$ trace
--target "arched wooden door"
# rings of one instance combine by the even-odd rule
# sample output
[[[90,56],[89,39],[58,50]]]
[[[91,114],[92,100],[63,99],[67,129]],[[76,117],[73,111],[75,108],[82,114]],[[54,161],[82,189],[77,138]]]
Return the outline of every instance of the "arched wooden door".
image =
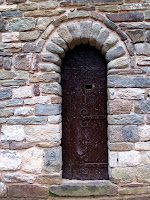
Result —
[[[63,61],[62,68],[62,93],[63,101],[62,105],[63,129],[62,148],[63,152],[63,178],[71,179],[88,180],[108,179],[108,161],[107,138],[107,64],[104,57],[101,55],[100,51],[96,50],[95,48],[88,45],[80,45],[69,51]]]

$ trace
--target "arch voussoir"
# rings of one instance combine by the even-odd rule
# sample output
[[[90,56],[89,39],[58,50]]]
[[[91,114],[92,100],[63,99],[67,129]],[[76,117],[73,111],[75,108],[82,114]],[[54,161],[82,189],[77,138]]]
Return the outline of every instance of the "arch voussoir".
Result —
[[[109,30],[106,28],[102,28],[100,31],[99,35],[96,41],[96,48],[99,50],[101,50],[104,43],[105,42],[109,35]]]
[[[91,34],[90,35],[89,42],[91,46],[95,46],[96,44],[96,40],[102,27],[100,23],[98,22],[93,22],[92,27]]]
[[[57,31],[58,35],[65,41],[66,41],[66,42],[71,50],[72,49],[76,46],[75,45],[73,39],[73,38],[67,27],[68,26],[64,26],[60,27]]]
[[[118,40],[118,38],[114,36],[110,36],[112,37],[108,37],[105,42],[102,48],[101,52],[104,56],[108,50],[117,44]]]
[[[89,21],[82,21],[80,22],[81,36],[81,43],[83,44],[87,44],[89,41],[91,31],[92,27],[92,21],[88,20]]]
[[[125,54],[125,51],[123,47],[121,46],[118,46],[114,47],[107,52],[105,57],[108,62],[122,56]]]
[[[52,43],[53,42],[64,49],[65,52],[69,50],[69,48],[67,44],[61,37],[57,36],[53,36],[51,39]]]
[[[67,26],[71,34],[76,45],[82,44],[81,43],[81,35],[79,27],[79,23],[76,21],[72,21],[74,22],[70,21],[72,22],[67,23]]]

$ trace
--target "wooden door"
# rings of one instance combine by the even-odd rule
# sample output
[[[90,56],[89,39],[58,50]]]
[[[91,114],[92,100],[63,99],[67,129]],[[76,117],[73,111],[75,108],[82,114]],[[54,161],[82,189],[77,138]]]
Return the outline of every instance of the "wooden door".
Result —
[[[95,48],[88,45],[80,45],[69,51],[63,61],[62,68],[62,94],[63,100],[62,104],[63,130],[62,146],[63,154],[63,178],[72,179],[87,180],[91,180],[108,179],[108,160],[107,137],[107,64],[104,57],[101,55],[100,51],[96,50]]]

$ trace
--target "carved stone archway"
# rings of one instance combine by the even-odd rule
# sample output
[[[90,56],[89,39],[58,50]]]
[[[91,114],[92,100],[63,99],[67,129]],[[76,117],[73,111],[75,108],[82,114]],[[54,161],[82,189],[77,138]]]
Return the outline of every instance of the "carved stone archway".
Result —
[[[62,62],[61,58],[65,57],[65,53],[70,49],[73,49],[76,45],[85,44],[89,44],[100,50],[103,55],[104,55],[107,62],[107,67],[108,71],[114,69],[129,69],[129,55],[124,43],[120,38],[115,31],[113,31],[108,28],[101,22],[90,19],[86,20],[73,20],[69,22],[61,24],[59,27],[52,31],[48,38],[46,42],[43,50],[41,54],[42,61],[44,61],[40,63],[40,68],[42,69],[46,68],[55,69],[54,71],[61,73],[61,69],[60,69]],[[103,195],[109,195],[109,194],[113,195],[117,194],[117,189],[116,185],[114,185],[109,181],[106,183],[98,184],[98,188],[107,186],[111,188],[110,191],[113,187],[113,191],[112,194],[109,190]],[[55,194],[65,196],[70,194],[66,192],[65,195],[63,189],[64,185],[62,186],[52,186],[50,191]],[[55,93],[55,86],[60,92],[56,94],[61,96],[61,85],[57,83],[54,87],[53,93]],[[111,162],[113,162],[113,155],[112,157],[113,152],[109,151],[109,165],[111,168]],[[97,193],[91,193],[91,195],[97,195]],[[78,196],[76,193],[72,196]],[[46,29],[50,29],[51,24],[50,26]]]

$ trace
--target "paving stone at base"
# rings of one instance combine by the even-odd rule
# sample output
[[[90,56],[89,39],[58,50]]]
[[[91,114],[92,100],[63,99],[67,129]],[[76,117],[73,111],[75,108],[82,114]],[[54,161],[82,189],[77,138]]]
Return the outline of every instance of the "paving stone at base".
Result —
[[[81,184],[77,183],[71,184],[64,184],[57,186],[51,186],[50,188],[50,192],[59,196],[74,196],[78,197],[91,196],[97,196],[112,195],[117,195],[118,191],[118,187],[117,186],[113,184],[108,181],[96,181],[96,183],[86,184],[86,182],[84,183],[83,181]]]

